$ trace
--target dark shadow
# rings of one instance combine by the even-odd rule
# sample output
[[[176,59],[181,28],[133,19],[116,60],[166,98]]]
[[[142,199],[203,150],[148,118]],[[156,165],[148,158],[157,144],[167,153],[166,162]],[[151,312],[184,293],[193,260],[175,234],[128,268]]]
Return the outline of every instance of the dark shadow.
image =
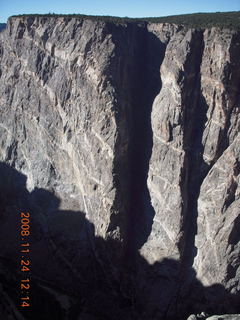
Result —
[[[200,67],[202,62],[202,56],[204,48],[203,36],[202,31],[195,31],[192,36],[193,38],[190,44],[190,49],[184,67],[184,76],[182,82],[183,89],[182,104],[184,106],[183,121],[184,135],[183,148],[185,152],[185,157],[182,172],[181,195],[183,200],[182,209],[183,221],[182,226],[183,236],[179,243],[179,248],[181,255],[181,266],[182,282],[186,281],[188,270],[192,267],[194,258],[196,254],[195,242],[195,238],[197,231],[197,202],[201,184],[201,178],[200,167],[202,163],[202,153],[203,149],[202,142],[202,137],[205,123],[207,119],[206,114],[207,105],[199,95],[201,83]]]
[[[8,24],[4,23],[0,23],[0,32],[6,29],[6,25]]]
[[[122,244],[115,240],[96,237],[94,233],[94,227],[85,217],[84,213],[80,212],[59,209],[60,201],[52,192],[42,189],[34,189],[31,193],[26,190],[26,177],[6,164],[0,162],[0,202],[1,206],[0,223],[1,232],[0,263],[0,309],[1,319],[6,319],[31,320],[91,320],[166,319],[186,319],[189,314],[205,311],[209,314],[240,312],[239,294],[231,294],[220,284],[204,287],[196,277],[195,271],[190,267],[187,272],[190,280],[179,292],[179,268],[180,262],[172,259],[164,259],[151,265],[141,256],[136,251],[134,258],[129,256],[129,260],[122,256]],[[21,271],[20,267],[21,256],[20,215],[21,211],[31,213],[31,234],[26,238],[30,245],[31,272]],[[30,278],[31,289],[30,291],[31,307],[20,308],[21,297],[26,296],[25,292],[21,293],[20,287],[21,279]],[[27,260],[27,253],[23,259]]]
[[[155,97],[159,94],[162,85],[160,75],[160,67],[164,57],[166,45],[159,40],[154,34],[147,31],[146,28],[139,29],[137,36],[139,39],[137,42],[139,47],[136,48],[136,55],[138,58],[133,62],[137,63],[133,66],[132,74],[133,79],[128,83],[134,83],[132,102],[132,130],[130,134],[129,157],[130,183],[129,227],[128,242],[133,245],[134,250],[141,248],[147,240],[152,230],[153,219],[156,214],[152,205],[147,183],[149,168],[149,163],[152,155],[153,139],[151,116],[152,108]]]
[[[118,33],[111,30],[107,32],[113,35],[113,42],[116,43],[116,57],[124,57],[118,61],[114,61],[115,70],[111,70],[111,74],[114,74],[114,86],[117,91],[117,96],[119,101],[118,112],[116,115],[119,131],[115,155],[114,170],[115,188],[119,190],[114,208],[119,207],[119,213],[112,217],[111,224],[108,231],[114,230],[116,226],[120,227],[125,246],[126,255],[133,255],[136,250],[142,247],[147,240],[151,232],[155,212],[152,206],[147,183],[149,168],[149,162],[152,154],[153,138],[151,119],[152,106],[155,98],[161,89],[160,67],[164,57],[166,43],[161,42],[157,36],[147,30],[146,25],[139,25],[128,23],[127,27],[123,27],[119,33],[120,26],[118,26]],[[125,140],[127,151],[121,149],[124,144]],[[124,203],[124,210],[120,209],[123,203]],[[122,223],[123,215],[125,220]],[[112,28],[116,28],[113,23]],[[124,189],[124,197],[122,194]]]
[[[191,275],[192,266],[197,252],[195,245],[195,238],[197,234],[198,204],[198,200],[201,186],[204,179],[207,175],[212,166],[206,163],[203,157],[204,152],[203,137],[204,132],[207,121],[207,112],[208,106],[204,97],[201,92],[201,75],[200,70],[204,48],[203,32],[199,30],[195,30],[190,47],[189,53],[184,66],[185,75],[182,82],[183,101],[182,104],[184,107],[183,125],[184,131],[184,143],[183,147],[185,152],[185,157],[182,172],[182,176],[181,193],[183,201],[182,208],[183,221],[181,230],[183,235],[179,242],[179,248],[181,256],[180,271],[180,280],[178,289],[178,293],[174,302],[180,310],[182,302],[179,298],[182,288],[189,285],[189,275]],[[190,277],[191,281],[194,279]]]

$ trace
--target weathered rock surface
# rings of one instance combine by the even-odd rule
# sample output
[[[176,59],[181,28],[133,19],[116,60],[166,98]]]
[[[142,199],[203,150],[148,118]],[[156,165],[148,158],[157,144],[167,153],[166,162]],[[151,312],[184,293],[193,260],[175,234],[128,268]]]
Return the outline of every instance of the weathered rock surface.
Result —
[[[238,320],[240,319],[240,315],[238,314],[228,314],[224,315],[215,315],[207,318],[207,320]]]
[[[240,315],[238,314],[232,314],[218,315],[214,315],[209,317],[207,316],[203,313],[203,314],[194,315],[190,315],[188,318],[188,320],[196,320],[200,319],[213,320],[236,320],[240,319]]]
[[[123,24],[66,17],[11,17],[5,30],[0,33],[0,117],[1,205],[2,211],[0,232],[1,246],[0,253],[4,266],[10,262],[16,265],[19,247],[18,228],[20,209],[32,212],[32,266],[34,289],[43,298],[46,293],[45,309],[50,299],[52,308],[63,310],[61,315],[51,314],[60,319],[76,319],[80,315],[97,319],[113,319],[111,311],[116,310],[115,319],[155,319],[180,316],[205,310],[209,313],[239,312],[240,304],[240,180],[240,33],[233,30],[215,28],[203,30],[188,29],[172,24],[129,23]]]

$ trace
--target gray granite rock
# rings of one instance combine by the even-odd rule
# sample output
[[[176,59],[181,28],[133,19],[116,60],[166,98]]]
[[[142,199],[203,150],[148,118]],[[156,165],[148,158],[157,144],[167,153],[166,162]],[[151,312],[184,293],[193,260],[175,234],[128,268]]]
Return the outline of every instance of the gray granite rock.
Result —
[[[206,314],[202,313],[201,314],[195,315],[193,314],[188,317],[187,320],[195,320],[199,319],[214,320],[238,320],[240,317],[240,315],[238,314],[233,314],[217,315],[207,316]]]
[[[238,314],[228,314],[224,315],[215,315],[207,318],[207,320],[238,320],[240,319],[240,315]]]
[[[197,316],[193,314],[191,315],[186,319],[189,320],[197,320]]]
[[[131,23],[119,24],[85,18],[32,16],[10,18],[6,28],[0,35],[0,154],[2,181],[0,186],[2,215],[0,228],[1,256],[13,261],[18,253],[17,224],[17,211],[25,207],[33,212],[32,260],[35,280],[39,282],[42,290],[54,297],[53,290],[48,288],[50,280],[67,290],[78,290],[90,273],[91,285],[100,272],[113,292],[121,292],[127,301],[137,300],[143,319],[157,319],[210,309],[216,312],[238,312],[240,283],[239,185],[240,71],[240,33],[233,30],[215,28],[203,30],[188,29],[172,24]],[[129,276],[137,288],[129,287],[121,267],[126,264],[137,268]],[[132,310],[126,302],[124,312],[130,316]],[[12,169],[15,184],[7,179]],[[94,298],[100,306],[103,302],[97,293]],[[94,317],[87,309],[82,313]]]

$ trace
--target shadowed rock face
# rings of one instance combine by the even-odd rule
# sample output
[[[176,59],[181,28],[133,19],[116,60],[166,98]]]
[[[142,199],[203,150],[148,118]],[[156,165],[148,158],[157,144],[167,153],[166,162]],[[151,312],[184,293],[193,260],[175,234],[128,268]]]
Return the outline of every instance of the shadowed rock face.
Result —
[[[187,287],[179,286],[181,263],[177,260],[165,258],[150,265],[137,251],[130,256],[122,255],[122,245],[119,241],[109,238],[105,239],[95,235],[94,225],[89,222],[83,212],[60,209],[60,200],[52,193],[44,189],[35,188],[31,193],[26,188],[26,177],[14,169],[4,163],[0,163],[1,184],[0,188],[1,202],[1,238],[0,275],[1,282],[0,291],[0,314],[5,319],[29,320],[36,319],[56,320],[99,319],[160,319],[173,318],[186,319],[189,314],[198,313],[202,310],[207,314],[224,311],[235,312],[239,309],[239,298],[237,294],[231,294],[220,284],[204,287],[196,277],[196,273],[193,268],[189,267],[187,273],[189,280]],[[20,234],[20,212],[29,212],[31,216],[30,220],[31,234],[24,239],[30,243],[30,266],[31,274],[20,271],[20,246],[22,242]],[[20,280],[30,278],[31,289],[29,294],[31,307],[27,308],[20,308],[20,300],[21,294],[19,288]]]
[[[9,19],[6,31],[0,32],[0,159],[2,163],[1,195],[2,221],[0,228],[3,241],[8,237],[8,243],[1,248],[1,257],[12,264],[15,273],[18,242],[13,224],[19,211],[24,209],[34,211],[33,228],[33,277],[37,294],[47,286],[64,287],[70,299],[67,304],[75,310],[68,314],[69,319],[76,319],[80,312],[89,314],[93,290],[84,295],[89,284],[98,289],[102,278],[106,286],[100,290],[98,306],[107,299],[112,302],[106,306],[119,304],[117,319],[130,319],[141,315],[143,319],[156,319],[205,311],[236,312],[239,307],[240,282],[239,184],[240,162],[239,136],[240,118],[240,32],[224,29],[188,30],[179,26],[168,24],[127,23],[122,25],[106,22],[64,17],[20,17]],[[97,308],[92,315],[93,319],[104,317]],[[71,294],[83,297],[77,303]],[[24,175],[17,184],[19,171]],[[82,277],[88,280],[83,286]]]
[[[0,32],[6,28],[6,24],[4,23],[0,23]]]

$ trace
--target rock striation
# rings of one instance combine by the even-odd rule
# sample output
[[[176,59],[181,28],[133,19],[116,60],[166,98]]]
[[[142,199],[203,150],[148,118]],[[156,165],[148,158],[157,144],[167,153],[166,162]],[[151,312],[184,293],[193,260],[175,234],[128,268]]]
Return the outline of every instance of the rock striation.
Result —
[[[137,22],[117,23],[86,18],[68,17],[25,16],[9,18],[6,29],[0,33],[0,136],[1,208],[4,213],[1,217],[1,240],[3,244],[0,250],[3,265],[13,264],[12,273],[16,275],[18,249],[17,212],[25,209],[32,212],[32,273],[36,292],[41,296],[46,290],[52,302],[51,308],[64,310],[58,319],[76,319],[80,312],[83,319],[137,319],[156,319],[188,315],[205,310],[208,314],[240,312],[240,144],[240,31],[219,28],[201,29],[186,28],[177,24]],[[90,313],[92,290],[84,297],[90,282],[98,293],[97,307]],[[99,291],[101,277],[111,289]],[[109,301],[103,314],[98,309],[108,297]],[[74,298],[74,294],[88,301],[84,306]],[[0,272],[12,283],[15,276]],[[109,305],[115,306],[116,314],[113,318]],[[7,299],[14,299],[16,293],[12,293]],[[56,287],[64,287],[66,292],[59,291]]]

